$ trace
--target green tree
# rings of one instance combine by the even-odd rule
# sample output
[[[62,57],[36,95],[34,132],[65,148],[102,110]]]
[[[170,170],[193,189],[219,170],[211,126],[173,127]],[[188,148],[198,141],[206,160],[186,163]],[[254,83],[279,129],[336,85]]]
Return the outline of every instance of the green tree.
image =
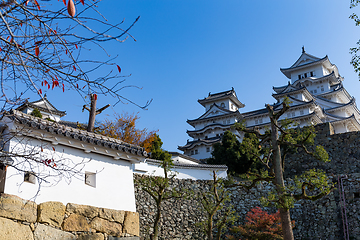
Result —
[[[207,191],[198,193],[200,196],[200,202],[202,207],[206,214],[206,220],[198,224],[204,231],[206,235],[208,240],[214,240],[212,239],[220,240],[225,228],[227,224],[233,222],[235,219],[233,206],[230,203],[231,199],[231,195],[223,178],[218,179],[214,170],[213,175],[213,179],[211,182],[211,188]],[[216,234],[214,239],[213,231],[216,229]]]
[[[351,48],[350,47],[350,52],[352,55],[351,64],[358,75],[358,76],[360,80],[360,58],[359,54],[360,48],[360,40],[355,44],[358,46]],[[349,18],[354,20],[355,21],[355,25],[358,26],[360,25],[360,20],[356,13],[352,13]],[[360,0],[350,0],[350,8],[355,8],[360,2]]]
[[[283,234],[285,240],[293,240],[293,234],[289,210],[297,200],[304,199],[313,200],[317,200],[330,193],[334,187],[323,171],[314,169],[308,170],[301,175],[295,177],[294,181],[289,181],[285,184],[283,175],[284,173],[285,160],[288,153],[293,152],[297,153],[300,149],[304,152],[323,162],[329,162],[328,155],[322,146],[314,146],[315,131],[313,126],[305,127],[301,129],[295,128],[295,124],[291,121],[286,119],[281,121],[279,119],[289,108],[286,99],[282,104],[282,109],[276,113],[271,105],[266,106],[269,114],[270,122],[270,129],[262,134],[256,129],[248,129],[242,124],[235,125],[237,130],[255,134],[259,140],[259,144],[253,145],[249,144],[248,146],[255,150],[261,146],[262,150],[262,154],[258,158],[265,168],[259,173],[249,170],[246,175],[249,181],[234,184],[248,189],[255,187],[258,182],[265,181],[269,182],[274,188],[267,198],[262,198],[262,203],[266,205],[273,205],[279,209],[281,219]],[[308,150],[312,147],[313,151]]]
[[[40,118],[42,118],[42,115],[38,108],[35,108],[31,113],[30,115]]]
[[[164,175],[163,177],[157,176],[151,176],[143,175],[135,180],[135,184],[140,190],[144,191],[149,194],[151,198],[155,201],[156,206],[156,210],[154,222],[153,227],[153,231],[150,235],[150,240],[157,240],[160,234],[159,225],[162,213],[162,205],[165,201],[169,201],[171,199],[176,199],[184,197],[184,189],[176,189],[171,187],[171,181],[177,174],[172,170],[173,164],[171,157],[171,155],[162,149],[161,150],[162,142],[160,138],[156,133],[156,137],[151,148],[152,151],[151,156],[154,159],[160,160],[160,166],[163,170]]]
[[[228,173],[232,175],[243,174],[248,172],[249,168],[257,169],[259,167],[257,163],[257,157],[260,151],[260,148],[255,149],[247,146],[252,145],[258,145],[259,141],[257,137],[253,134],[249,133],[245,133],[245,136],[242,142],[240,143],[234,134],[229,131],[226,131],[223,136],[221,142],[214,144],[214,149],[212,153],[212,158],[208,159],[208,164],[224,164],[228,166]]]

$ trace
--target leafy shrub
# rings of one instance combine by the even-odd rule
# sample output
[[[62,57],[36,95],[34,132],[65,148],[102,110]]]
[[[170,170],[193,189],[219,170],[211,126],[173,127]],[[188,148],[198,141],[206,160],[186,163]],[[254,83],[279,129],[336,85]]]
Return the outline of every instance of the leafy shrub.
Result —
[[[277,213],[270,214],[263,210],[259,207],[255,207],[248,212],[245,219],[246,221],[244,225],[234,227],[230,230],[237,235],[240,234],[243,238],[241,239],[248,240],[278,240],[283,239],[282,234],[282,229],[280,215],[279,211],[275,212]],[[237,239],[233,236],[227,236],[228,240],[234,240]]]
[[[31,115],[35,117],[42,118],[42,115],[40,111],[38,111],[40,110],[36,108],[31,112],[30,116]]]

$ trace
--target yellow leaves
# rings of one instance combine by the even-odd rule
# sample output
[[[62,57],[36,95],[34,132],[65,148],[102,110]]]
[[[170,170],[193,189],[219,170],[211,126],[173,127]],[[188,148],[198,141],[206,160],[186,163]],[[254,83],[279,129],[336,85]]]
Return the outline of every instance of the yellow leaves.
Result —
[[[137,121],[141,118],[136,114],[132,114],[124,113],[122,114],[116,114],[114,120],[107,119],[102,123],[100,125],[98,130],[100,134],[117,139],[124,141],[124,142],[144,147],[146,151],[150,152],[150,150],[152,143],[156,137],[156,131],[148,131],[146,128],[142,129],[138,129],[136,126]]]

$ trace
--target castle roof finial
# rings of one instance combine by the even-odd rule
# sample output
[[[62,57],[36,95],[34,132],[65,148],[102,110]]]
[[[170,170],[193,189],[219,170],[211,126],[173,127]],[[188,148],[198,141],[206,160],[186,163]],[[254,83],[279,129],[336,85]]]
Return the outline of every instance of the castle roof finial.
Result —
[[[303,45],[302,48],[302,53],[305,53],[305,49]]]

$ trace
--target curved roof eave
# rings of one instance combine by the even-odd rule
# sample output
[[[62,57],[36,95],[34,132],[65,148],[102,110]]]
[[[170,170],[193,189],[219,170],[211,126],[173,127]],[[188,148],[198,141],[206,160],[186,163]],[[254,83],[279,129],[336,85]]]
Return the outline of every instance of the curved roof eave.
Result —
[[[182,146],[178,146],[178,149],[183,151],[186,150],[194,148],[195,146],[202,145],[208,145],[208,146],[212,145],[217,142],[221,141],[221,137],[219,136],[217,137],[216,137],[208,139],[202,139],[189,142],[186,145]]]
[[[54,122],[32,116],[13,109],[9,112],[5,112],[4,115],[15,121],[15,120],[20,124],[36,130],[40,130],[48,132],[51,134],[55,134],[87,143],[102,146],[116,150],[146,157],[149,154],[142,147],[135,145],[123,142],[123,141],[83,130],[77,129]]]
[[[294,81],[293,85],[297,84],[297,82],[302,82],[306,80],[313,80],[313,82],[316,82],[324,80],[327,78],[335,78],[333,79],[338,80],[338,78],[336,78],[335,73],[333,70],[330,74],[317,78],[310,77],[306,78],[298,79],[295,81]],[[336,82],[336,81],[332,81],[333,83]],[[339,83],[342,81],[337,81]]]
[[[324,110],[327,112],[330,112],[336,110],[338,110],[345,107],[352,106],[356,107],[355,98],[352,98],[351,101],[350,101],[347,103],[340,106],[335,107]]]
[[[239,115],[237,116],[242,117],[241,113],[237,110],[238,111],[232,111],[222,108],[218,106],[214,103],[213,105],[216,105],[220,109],[226,111],[227,113],[225,114],[213,116],[212,117],[202,118],[203,117],[212,109],[212,107],[202,115],[199,118],[190,120],[188,119],[186,122],[191,125],[193,126],[195,126],[191,124],[194,123],[198,121],[205,120],[209,120],[214,118],[227,116],[232,115]]]
[[[246,106],[238,100],[235,90],[233,88],[230,90],[218,93],[212,94],[209,93],[209,96],[205,98],[202,99],[198,99],[198,101],[201,105],[205,107],[205,104],[209,102],[212,102],[217,101],[222,99],[226,99],[230,98],[236,105],[238,108],[242,108]]]
[[[208,125],[202,128],[203,129],[195,130],[187,130],[187,133],[190,134],[195,133],[199,133],[207,129],[208,128],[212,127],[216,127],[216,126],[224,128],[228,128],[234,125],[235,124],[224,124],[218,123],[214,123],[209,125]]]
[[[327,54],[325,57],[312,62],[307,63],[302,65],[296,66],[298,67],[293,67],[299,60],[302,56],[302,54],[299,58],[291,67],[287,68],[280,68],[280,70],[284,75],[290,79],[291,79],[291,75],[290,73],[295,70],[297,70],[308,67],[312,65],[316,65],[321,63],[329,59],[328,58]],[[313,57],[315,57],[309,54],[307,54]]]
[[[311,113],[306,115],[299,116],[292,118],[288,118],[295,121],[296,120],[302,119],[304,118],[315,117],[317,121],[317,123],[322,123],[322,122],[318,115],[314,112]],[[269,126],[270,122],[265,123],[256,125],[247,126],[246,128],[261,127]]]
[[[360,129],[360,124],[355,117],[354,114],[352,115],[351,116],[344,119],[338,120],[337,121],[333,121],[330,123],[335,124],[336,124],[344,122],[351,120],[354,122],[355,120],[355,122],[358,126],[359,131]]]
[[[173,162],[175,169],[176,167],[181,168],[185,168],[202,169],[213,169],[226,170],[229,168],[225,165],[221,165],[203,164],[185,164],[181,163]],[[161,163],[161,160],[151,159],[146,159],[146,162],[150,162],[148,163],[151,164],[157,165]]]
[[[335,93],[342,92],[340,91],[344,92],[345,96],[350,100],[353,98],[341,84],[341,87],[338,88],[333,90],[333,91],[326,92],[321,94],[316,95],[319,96],[326,96],[331,95]]]

